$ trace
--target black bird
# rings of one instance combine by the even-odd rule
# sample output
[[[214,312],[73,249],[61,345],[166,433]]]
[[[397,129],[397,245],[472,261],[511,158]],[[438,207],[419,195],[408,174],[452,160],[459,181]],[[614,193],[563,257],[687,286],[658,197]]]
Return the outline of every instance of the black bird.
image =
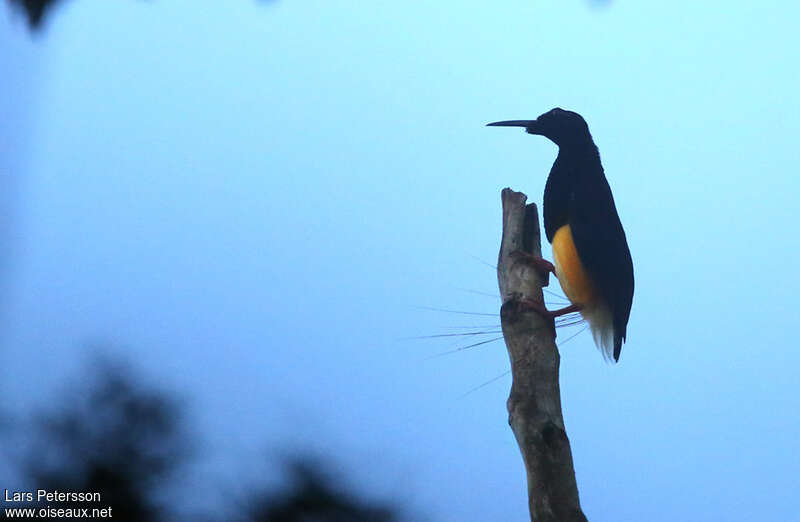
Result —
[[[545,136],[559,147],[558,155],[551,169],[545,186],[543,211],[546,236],[553,248],[554,266],[542,259],[540,265],[555,273],[564,292],[573,305],[554,311],[540,310],[552,317],[578,311],[588,321],[596,344],[606,359],[618,361],[626,334],[634,290],[634,278],[632,261],[625,234],[600,159],[599,153],[583,117],[574,112],[555,108],[532,120],[497,121],[487,125],[524,127],[527,133]]]

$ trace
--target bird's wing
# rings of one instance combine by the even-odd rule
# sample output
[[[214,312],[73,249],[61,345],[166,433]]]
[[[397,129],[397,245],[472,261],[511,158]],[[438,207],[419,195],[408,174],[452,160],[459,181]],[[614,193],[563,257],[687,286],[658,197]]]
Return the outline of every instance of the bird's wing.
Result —
[[[614,358],[618,359],[624,339],[632,302],[634,283],[632,262],[624,231],[617,213],[609,186],[603,176],[596,183],[582,183],[571,195],[569,218],[574,244],[582,264],[599,293],[603,296],[612,313],[614,332]]]

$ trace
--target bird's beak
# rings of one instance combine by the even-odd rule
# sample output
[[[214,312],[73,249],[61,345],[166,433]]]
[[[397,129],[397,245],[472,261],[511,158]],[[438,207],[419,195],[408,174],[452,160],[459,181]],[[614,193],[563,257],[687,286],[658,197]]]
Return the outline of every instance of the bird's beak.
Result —
[[[539,129],[538,120],[507,120],[503,121],[493,122],[486,125],[489,126],[517,127],[524,127],[527,133],[532,134],[540,134]]]

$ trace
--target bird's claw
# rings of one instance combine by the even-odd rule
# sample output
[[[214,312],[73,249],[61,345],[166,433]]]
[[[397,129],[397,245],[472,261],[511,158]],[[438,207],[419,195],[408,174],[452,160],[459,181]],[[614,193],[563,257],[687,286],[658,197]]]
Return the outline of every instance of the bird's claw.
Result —
[[[548,276],[551,272],[555,277],[556,273],[555,266],[549,261],[541,257],[524,251],[519,250],[510,253],[509,257],[515,260],[524,262],[532,266],[542,273],[544,274],[545,283],[547,283]]]

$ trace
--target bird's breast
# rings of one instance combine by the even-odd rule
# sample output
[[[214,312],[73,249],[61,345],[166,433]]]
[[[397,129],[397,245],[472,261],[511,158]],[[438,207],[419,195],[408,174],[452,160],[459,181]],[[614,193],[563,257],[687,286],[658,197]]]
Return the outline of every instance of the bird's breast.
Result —
[[[571,229],[569,225],[563,225],[556,232],[552,241],[552,248],[557,277],[565,295],[574,304],[589,306],[594,303],[596,295],[594,286],[580,259],[573,240]]]

